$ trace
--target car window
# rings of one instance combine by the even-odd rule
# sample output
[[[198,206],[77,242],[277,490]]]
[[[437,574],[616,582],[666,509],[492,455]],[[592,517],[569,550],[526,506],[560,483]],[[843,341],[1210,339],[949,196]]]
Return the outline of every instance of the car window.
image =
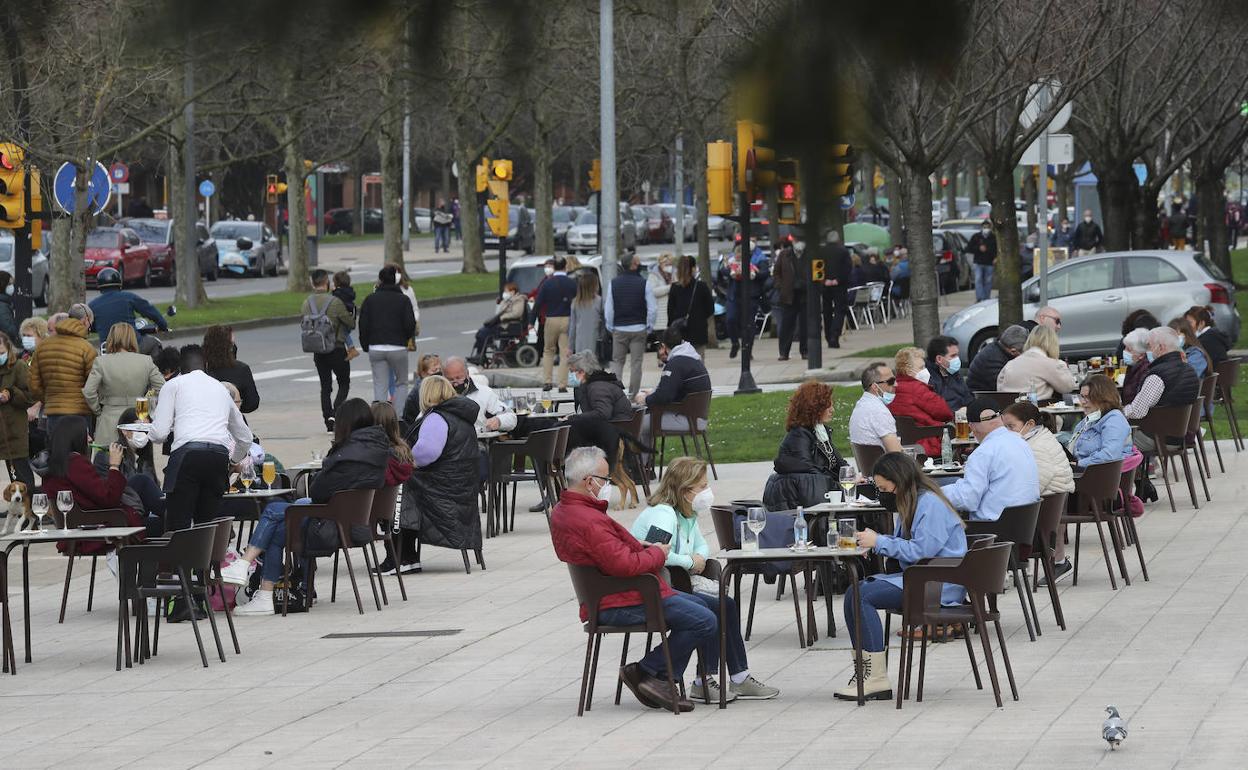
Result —
[[[1125,260],[1126,276],[1126,282],[1128,286],[1140,286],[1182,281],[1186,278],[1181,272],[1166,260],[1158,258],[1135,257]]]
[[[1213,279],[1221,281],[1227,281],[1230,279],[1223,270],[1215,263],[1208,258],[1208,256],[1202,253],[1196,253],[1194,259]]]
[[[1048,281],[1049,298],[1061,297],[1113,288],[1114,278],[1114,259],[1101,259],[1073,264],[1068,267],[1050,274]]]
[[[116,248],[118,245],[118,232],[111,230],[102,230],[89,233],[86,239],[86,247],[91,248]]]
[[[258,240],[263,230],[268,230],[257,223],[238,221],[225,221],[213,224],[210,231],[213,237],[222,240],[235,240],[239,238],[247,238],[254,241]]]
[[[14,242],[10,240],[2,240],[0,243],[0,262],[8,262],[14,259]]]
[[[165,242],[169,224],[167,221],[163,222],[155,220],[150,221],[136,220],[129,223],[130,227],[135,231],[143,242],[162,244]]]
[[[591,211],[582,211],[576,221],[576,225],[597,225],[597,220],[595,214]]]

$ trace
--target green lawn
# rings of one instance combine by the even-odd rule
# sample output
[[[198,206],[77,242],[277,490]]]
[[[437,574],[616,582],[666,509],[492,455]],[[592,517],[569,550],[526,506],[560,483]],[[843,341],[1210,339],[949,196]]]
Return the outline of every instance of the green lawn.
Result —
[[[886,360],[891,364],[897,352],[904,347],[909,347],[912,343],[903,343],[899,344],[887,345],[870,348],[859,352],[848,352],[843,354],[842,357],[868,358]]]
[[[264,318],[287,317],[297,315],[308,293],[283,291],[211,300],[205,305],[195,309],[180,310],[175,319],[175,327],[197,327],[215,324],[227,324]],[[497,290],[498,280],[496,274],[464,274],[457,273],[412,280],[412,285],[419,300],[474,294]],[[362,299],[373,291],[373,283],[355,283],[356,295]]]
[[[714,397],[711,403],[709,432],[712,452],[716,463],[760,461],[773,461],[784,433],[788,404],[792,391],[748,395]],[[861,388],[834,386],[834,416],[828,428],[834,444],[845,457],[852,457],[847,434],[848,419],[854,404],[861,395]],[[673,456],[670,441],[667,455]],[[675,446],[679,453],[679,440]]]
[[[384,233],[367,233],[359,235],[344,233],[337,233],[332,235],[326,235],[322,237],[320,242],[329,244],[379,241],[384,239]],[[432,238],[432,232],[411,232],[410,237],[414,239],[422,239]]]

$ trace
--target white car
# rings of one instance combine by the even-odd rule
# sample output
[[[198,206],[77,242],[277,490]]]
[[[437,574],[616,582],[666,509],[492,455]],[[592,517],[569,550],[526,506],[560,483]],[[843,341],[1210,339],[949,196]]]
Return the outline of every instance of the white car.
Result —
[[[567,251],[572,254],[581,253],[589,254],[599,252],[597,216],[591,209],[580,212],[575,222],[567,231]],[[634,251],[636,247],[636,225],[628,206],[624,203],[621,207],[619,226],[620,233],[618,245],[621,251]]]

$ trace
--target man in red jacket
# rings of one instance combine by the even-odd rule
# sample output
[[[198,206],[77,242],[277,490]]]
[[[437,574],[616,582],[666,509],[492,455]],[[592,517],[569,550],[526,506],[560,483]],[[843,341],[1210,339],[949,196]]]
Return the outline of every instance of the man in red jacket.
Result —
[[[626,528],[607,515],[609,491],[608,465],[604,453],[598,447],[582,447],[569,454],[565,464],[567,486],[551,514],[550,525],[556,554],[563,562],[595,566],[606,575],[624,577],[661,573],[670,545],[638,542]],[[713,660],[718,661],[718,623],[716,615],[698,596],[674,591],[659,575],[660,589],[669,638],[674,680],[679,681],[694,650],[702,646],[705,658],[713,650]],[[640,661],[623,667],[619,675],[641,703],[652,708],[670,708],[674,696],[667,684],[662,646],[657,646]],[[644,622],[641,596],[636,590],[604,596],[596,610],[603,624],[632,624]],[[693,710],[693,702],[679,698],[681,711]],[[581,620],[588,619],[588,608],[581,606]]]

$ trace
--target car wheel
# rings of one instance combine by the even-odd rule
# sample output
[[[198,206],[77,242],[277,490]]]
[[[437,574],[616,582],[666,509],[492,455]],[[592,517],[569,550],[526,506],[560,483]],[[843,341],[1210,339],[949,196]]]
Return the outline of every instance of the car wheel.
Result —
[[[144,271],[140,282],[141,288],[150,288],[152,285],[152,272],[150,262],[145,262],[144,267]]]
[[[995,341],[998,333],[998,327],[986,327],[978,332],[972,337],[969,354],[967,360],[968,364],[981,349],[987,345]]]

